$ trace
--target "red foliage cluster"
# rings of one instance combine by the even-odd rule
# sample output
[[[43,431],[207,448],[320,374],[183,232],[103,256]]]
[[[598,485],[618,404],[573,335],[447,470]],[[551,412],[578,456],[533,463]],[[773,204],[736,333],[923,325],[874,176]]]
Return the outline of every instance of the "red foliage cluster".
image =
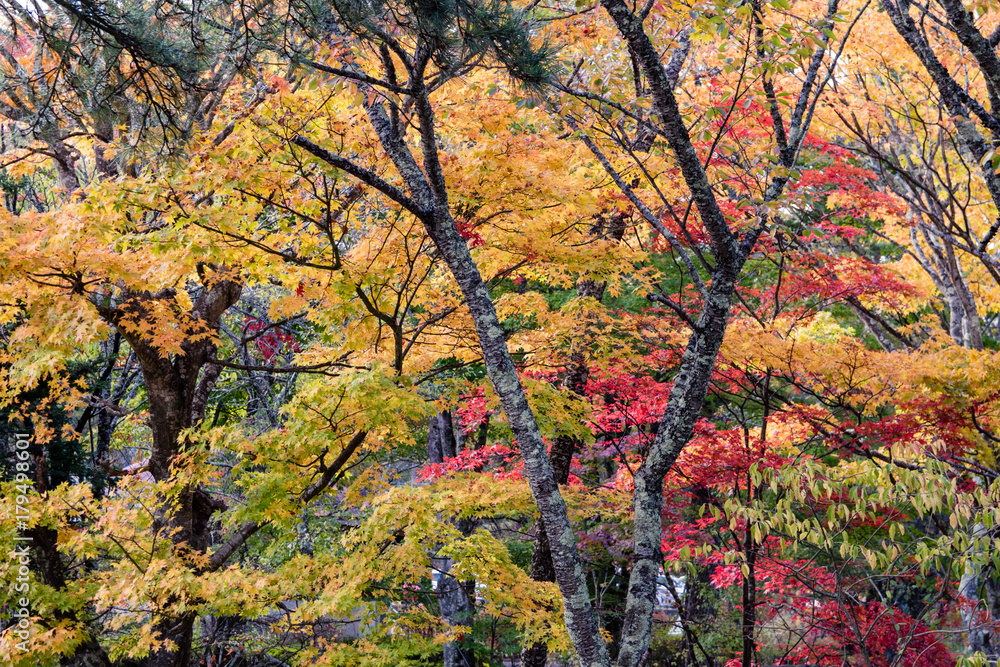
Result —
[[[827,206],[827,214],[831,217],[849,216],[856,218],[864,218],[872,211],[880,210],[890,211],[902,217],[907,211],[899,200],[884,190],[877,174],[852,162],[854,155],[845,148],[808,134],[804,147],[817,156],[817,168],[804,169],[798,178],[789,185],[789,192],[840,193],[838,208]]]
[[[248,315],[245,319],[244,335],[252,339],[253,344],[264,359],[266,363],[271,363],[276,355],[287,352],[297,352],[301,349],[298,342],[292,335],[257,318]]]
[[[794,418],[813,424],[817,431],[825,435],[827,443],[833,448],[839,448],[844,456],[854,453],[866,454],[869,450],[877,450],[899,443],[929,446],[944,444],[944,451],[934,451],[937,456],[962,456],[977,446],[971,436],[975,429],[971,417],[971,406],[959,404],[952,396],[943,395],[934,397],[920,397],[899,403],[894,413],[883,417],[862,422],[848,420],[835,424],[830,424],[830,415],[822,411],[814,411],[806,406],[799,406],[784,411],[778,418]]]
[[[961,402],[955,394],[945,394],[935,397],[919,397],[906,402],[901,408],[916,415],[925,429],[945,445],[945,455],[961,456],[976,449],[977,444],[971,436],[975,431],[975,425],[972,420],[972,415],[977,406]]]
[[[466,471],[481,472],[490,468],[495,478],[506,479],[520,477],[523,464],[518,461],[519,455],[515,446],[508,446],[500,444],[496,444],[477,449],[466,449],[438,464],[426,464],[417,474],[417,479],[423,481],[433,480],[453,473]]]
[[[779,299],[784,303],[811,298],[819,298],[825,301],[834,301],[847,298],[876,297],[891,304],[895,298],[918,295],[919,291],[889,268],[858,257],[834,257],[817,251],[809,253],[796,253],[787,255],[789,271],[785,275],[780,286],[767,290],[764,294],[773,294],[777,289]]]
[[[469,242],[468,244],[470,248],[474,248],[484,246],[485,242],[475,225],[472,221],[461,219],[456,219],[456,226],[460,235]]]
[[[665,562],[673,562],[681,559],[681,552],[684,547],[694,548],[705,544],[710,539],[705,530],[718,521],[712,516],[689,522],[665,523],[662,532],[661,548]]]
[[[741,429],[718,430],[709,422],[702,420],[696,424],[694,435],[675,466],[672,476],[678,484],[700,487],[714,487],[721,486],[731,489],[746,484],[746,476],[751,465],[756,464],[759,471],[780,468],[789,461],[788,457],[776,454],[757,438],[752,437],[748,439]]]
[[[658,421],[663,414],[669,394],[671,384],[657,381],[647,376],[638,376],[611,366],[591,370],[584,393],[595,402],[595,411],[592,421],[595,434],[610,433],[620,433],[632,428],[649,425]]]
[[[878,601],[865,604],[838,604],[831,602],[815,605],[805,620],[809,628],[802,643],[789,654],[787,664],[811,663],[825,666],[862,665],[869,661],[875,667],[954,667],[957,658],[927,625],[893,608],[888,608]]]
[[[897,413],[877,420],[861,422],[848,421],[842,422],[830,433],[829,442],[833,445],[840,447],[845,454],[853,452],[864,453],[872,449],[877,450],[898,443],[910,443],[925,440],[922,436],[923,425],[917,415],[910,413],[901,414]]]
[[[837,667],[871,664],[875,667],[954,667],[956,658],[932,629],[899,610],[874,601],[864,604],[853,601],[848,595],[836,600],[837,581],[833,574],[811,561],[772,559],[766,555],[779,545],[776,538],[769,538],[764,544],[755,568],[755,579],[768,599],[780,600],[781,604],[769,609],[762,607],[758,612],[781,617],[781,623],[790,629],[790,650],[780,664],[808,664]],[[723,565],[721,553],[714,553],[705,560],[706,564],[719,563],[710,577],[716,589],[742,585],[742,574],[739,565]],[[818,590],[827,594],[821,598],[813,594]]]
[[[755,568],[754,576],[757,582],[770,597],[781,600],[798,609],[805,610],[811,609],[815,598],[811,595],[812,590],[833,591],[836,583],[835,577],[826,569],[815,565],[812,561],[800,559],[790,560],[770,557],[770,553],[780,553],[781,541],[773,536],[764,540]],[[731,564],[723,564],[723,552],[714,552],[704,560],[706,564],[718,564],[710,577],[711,584],[717,588],[722,589],[742,584],[742,573],[739,565]],[[802,581],[809,581],[810,589],[803,586]]]
[[[486,397],[485,392],[482,388],[478,388],[475,394],[463,397],[463,406],[458,409],[459,422],[463,425],[462,428],[467,435],[472,433],[477,429],[486,424],[493,413],[493,411]],[[499,416],[503,419],[503,412]]]

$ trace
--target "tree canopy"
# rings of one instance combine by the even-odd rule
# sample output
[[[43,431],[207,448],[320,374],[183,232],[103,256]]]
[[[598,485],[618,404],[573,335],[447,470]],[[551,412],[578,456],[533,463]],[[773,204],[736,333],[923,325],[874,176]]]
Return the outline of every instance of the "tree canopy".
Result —
[[[503,0],[53,1],[0,0],[0,547],[1,663],[18,667],[255,667],[305,665],[581,665],[587,667],[954,666],[996,664],[1000,647],[1000,5],[942,0],[765,0],[538,2]]]

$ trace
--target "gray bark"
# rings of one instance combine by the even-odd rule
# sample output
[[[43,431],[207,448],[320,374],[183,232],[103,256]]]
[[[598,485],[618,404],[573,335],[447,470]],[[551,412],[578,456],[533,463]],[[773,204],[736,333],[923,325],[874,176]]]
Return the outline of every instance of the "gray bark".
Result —
[[[879,0],[894,27],[923,65],[939,92],[941,103],[953,120],[962,146],[980,164],[980,174],[995,205],[1000,206],[1000,180],[987,153],[1000,137],[1000,122],[994,115],[1000,108],[1000,62],[993,47],[977,28],[962,2],[955,0],[940,0],[947,17],[946,25],[975,59],[987,85],[990,108],[989,112],[951,75],[939,59],[923,30],[910,15],[910,2],[906,0]],[[937,261],[937,285],[944,295],[949,307],[951,336],[959,343],[975,349],[982,349],[980,325],[974,301],[961,275],[949,238],[943,234],[938,236],[938,247],[925,233],[925,238]],[[995,265],[986,248],[1000,228],[999,218],[980,240],[977,247],[967,249],[981,259],[996,278]],[[967,616],[967,646],[972,650],[988,647],[989,638],[983,636],[980,628]],[[959,586],[964,595],[974,594],[977,600],[979,573],[973,570],[965,573]],[[977,126],[978,121],[990,134],[993,141],[987,141]],[[989,582],[984,588],[988,591],[996,586]],[[924,256],[925,271],[931,263]],[[993,600],[988,599],[988,605],[992,607]]]
[[[426,447],[429,461],[433,463],[443,463],[445,459],[452,458],[457,455],[457,441],[450,411],[445,410],[430,418],[429,423]]]
[[[938,89],[942,104],[952,117],[963,145],[980,165],[980,173],[995,205],[1000,206],[1000,178],[993,169],[991,160],[983,160],[990,148],[975,124],[977,120],[987,128],[995,139],[1000,138],[1000,122],[977,101],[969,95],[941,63],[924,33],[909,14],[910,3],[906,0],[879,0],[895,29],[922,63]],[[995,53],[991,58],[981,50],[982,45],[972,33],[979,32],[960,16],[962,5],[945,0],[943,4],[951,21],[957,21],[961,27],[955,32],[958,38],[986,68],[983,72],[989,82],[995,72]],[[980,241],[979,250],[983,251],[1000,228],[999,219]]]
[[[966,565],[966,568],[959,582],[958,595],[966,599],[967,609],[963,609],[961,613],[963,624],[966,630],[966,646],[970,653],[983,652],[986,642],[986,632],[981,623],[976,620],[975,616],[979,609],[979,587],[980,567],[971,563]]]
[[[602,0],[601,4],[611,16],[646,77],[652,92],[653,107],[709,237],[716,265],[711,284],[681,360],[661,423],[646,459],[635,475],[633,559],[618,666],[635,667],[643,663],[650,642],[658,574],[663,561],[661,552],[663,485],[666,475],[693,434],[724,335],[736,284],[743,266],[768,219],[762,209],[756,226],[741,238],[732,233],[720,209],[706,173],[691,140],[673,94],[672,85],[657,50],[644,30],[643,19],[632,12],[623,0]],[[818,72],[826,50],[825,44],[814,52],[791,117],[785,146],[780,147],[779,164],[791,168],[811,120],[815,100],[823,85]],[[773,177],[764,195],[764,205],[780,196],[788,179],[783,176]],[[835,0],[829,3],[827,21],[838,11]],[[785,137],[783,124],[775,130]],[[776,107],[771,114],[781,121]]]
[[[961,266],[956,255],[953,239],[948,234],[938,233],[921,225],[918,237],[916,228],[912,229],[910,235],[914,255],[921,266],[928,274],[944,298],[948,308],[949,322],[949,333],[957,345],[979,350],[983,349],[983,343],[979,315],[975,301],[962,272]]]
[[[555,579],[563,597],[567,630],[582,667],[603,667],[611,664],[591,602],[575,537],[547,450],[507,347],[504,333],[488,290],[449,209],[447,186],[439,161],[434,114],[423,75],[436,46],[418,39],[413,54],[401,54],[408,74],[404,105],[413,111],[411,122],[418,128],[421,162],[416,160],[372,83],[382,84],[360,70],[348,56],[342,62],[342,71],[366,90],[365,104],[368,118],[405,188],[398,188],[383,177],[298,135],[292,143],[363,181],[419,218],[459,287],[474,322],[487,371],[517,441],[542,527],[549,539]],[[717,267],[676,377],[663,420],[648,457],[636,476],[634,552],[619,665],[630,667],[639,664],[648,649],[658,573],[661,565],[660,543],[663,478],[692,434],[726,327],[736,281],[767,220],[766,205],[781,194],[788,177],[775,176],[766,190],[756,225],[741,238],[730,231],[673,96],[671,80],[641,22],[622,0],[601,0],[629,46],[653,93],[654,108],[711,241]],[[825,43],[813,53],[786,133],[782,126],[781,166],[791,167],[812,116],[818,94],[826,80],[818,76],[826,48]],[[837,0],[831,0],[826,21],[837,11]],[[388,47],[400,48],[394,41]]]
[[[433,217],[426,221],[428,232],[457,281],[475,323],[487,370],[518,443],[533,496],[539,509],[542,525],[550,540],[556,579],[563,595],[567,628],[583,666],[602,666],[611,664],[599,633],[573,531],[545,446],[516,369],[507,348],[504,332],[487,289],[464,240],[459,233],[448,209],[437,206]],[[430,120],[429,104],[425,104],[421,127],[425,131],[425,119]],[[443,190],[436,195],[447,206]]]
[[[439,160],[433,110],[423,78],[431,47],[424,45],[417,48],[407,87],[412,93],[413,106],[419,130],[423,166],[419,165],[380,101],[373,95],[365,108],[383,147],[404,182],[408,195],[376,175],[316,145],[303,137],[294,137],[293,142],[336,167],[351,173],[406,208],[420,219],[457,283],[474,322],[487,371],[517,440],[532,494],[539,509],[541,523],[550,539],[556,579],[563,597],[567,630],[583,667],[607,667],[610,663],[591,602],[576,539],[541,434],[506,344],[506,337],[488,290],[450,211],[446,184]]]
[[[475,581],[460,582],[449,574],[452,564],[451,558],[434,556],[431,563],[441,574],[437,587],[436,594],[442,619],[449,625],[459,625],[472,626],[475,614],[474,597]],[[456,439],[450,411],[445,410],[430,418],[427,440],[428,457],[431,463],[441,463],[446,459],[456,456]],[[475,667],[475,656],[473,652],[465,649],[459,642],[449,642],[443,646],[444,667]],[[457,522],[457,527],[463,535],[468,536],[474,529],[474,522],[467,519],[462,519]]]
[[[475,610],[473,601],[475,581],[460,582],[448,573],[452,565],[449,558],[438,559],[438,567],[443,573],[438,583],[437,597],[442,618],[451,625],[471,626],[474,620]],[[445,667],[477,667],[474,652],[464,647],[461,641],[446,643],[443,648],[443,658]]]

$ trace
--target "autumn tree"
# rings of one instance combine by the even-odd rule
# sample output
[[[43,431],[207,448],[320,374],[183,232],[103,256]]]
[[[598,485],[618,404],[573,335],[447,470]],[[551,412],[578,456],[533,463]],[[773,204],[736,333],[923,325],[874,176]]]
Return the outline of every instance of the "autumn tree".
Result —
[[[322,664],[406,661],[435,654],[452,664],[484,654],[476,623],[502,621],[527,664],[542,664],[548,650],[573,653],[585,665],[638,665],[651,655],[661,572],[685,567],[684,661],[717,665],[698,620],[726,618],[727,657],[746,667],[770,655],[834,664],[849,652],[874,665],[953,660],[942,636],[958,570],[981,573],[993,557],[990,528],[995,367],[980,325],[982,294],[957,250],[988,266],[988,231],[962,221],[956,198],[974,170],[953,171],[954,185],[927,187],[968,152],[987,113],[945,85],[971,115],[943,157],[918,178],[827,96],[845,67],[865,69],[848,41],[868,9],[831,2],[638,7],[608,0],[589,8],[461,2],[210,5],[189,11],[168,5],[58,4],[46,11],[10,5],[4,98],[6,182],[2,261],[4,409],[32,421],[36,452],[79,437],[97,420],[97,449],[115,482],[104,495],[83,484],[35,485],[36,582],[42,584],[32,653],[20,656],[4,633],[4,656],[24,664],[67,659],[181,666],[239,649],[239,658]],[[945,300],[947,328],[935,328],[926,280],[895,258],[908,252]],[[888,591],[904,589],[927,603],[906,610]],[[869,160],[861,165],[844,145],[835,118]],[[121,469],[110,464],[126,435],[136,444]],[[92,360],[100,372],[80,380],[69,369]],[[17,523],[4,517],[3,544],[14,545]],[[17,400],[42,392],[46,411]],[[695,581],[720,593],[699,599]],[[902,221],[920,213],[913,235]]]

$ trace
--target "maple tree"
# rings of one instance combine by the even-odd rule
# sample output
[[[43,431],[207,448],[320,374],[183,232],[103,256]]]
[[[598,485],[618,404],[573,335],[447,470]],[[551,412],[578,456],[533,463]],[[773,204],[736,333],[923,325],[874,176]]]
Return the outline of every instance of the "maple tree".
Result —
[[[941,3],[935,29],[910,17],[910,5],[828,2],[518,4],[453,1],[437,3],[55,3],[51,8],[4,2],[0,140],[4,203],[0,250],[4,509],[0,519],[6,611],[29,590],[29,633],[12,614],[0,637],[4,664],[498,664],[544,665],[552,653],[589,665],[944,665],[996,655],[998,589],[995,258],[994,49],[988,9]],[[16,458],[15,433],[30,434],[29,462]],[[874,57],[870,35],[889,45],[897,61]],[[950,73],[960,66],[981,73],[965,87]]]

